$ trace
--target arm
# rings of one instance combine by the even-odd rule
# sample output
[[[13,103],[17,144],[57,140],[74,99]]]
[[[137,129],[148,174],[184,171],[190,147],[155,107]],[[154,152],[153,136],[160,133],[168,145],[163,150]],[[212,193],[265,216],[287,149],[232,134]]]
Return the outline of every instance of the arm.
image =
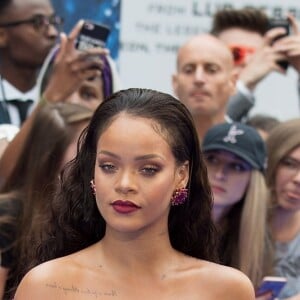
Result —
[[[99,75],[102,64],[102,62],[98,55],[108,53],[107,49],[98,48],[90,49],[84,52],[77,51],[74,46],[75,40],[80,31],[82,25],[82,21],[77,23],[68,37],[64,34],[61,35],[61,40],[60,49],[54,63],[54,68],[43,96],[49,102],[55,102],[62,101],[75,91],[82,82],[91,77]],[[20,154],[23,146],[29,134],[35,115],[39,111],[40,107],[44,103],[39,103],[31,114],[22,125],[19,132],[6,148],[0,160],[0,184],[10,175]]]
[[[241,121],[245,117],[246,117],[249,111],[255,104],[255,100],[253,96],[253,92],[260,81],[264,78],[272,71],[285,72],[276,63],[277,60],[285,58],[285,55],[278,49],[271,46],[272,40],[277,36],[283,33],[283,28],[274,28],[267,32],[264,38],[264,43],[262,47],[256,51],[247,64],[241,70],[239,74],[239,79],[237,85],[237,93],[229,99],[227,112],[231,119],[235,121]]]
[[[9,269],[1,267],[0,268],[0,299],[2,299],[3,298],[6,282],[8,275]]]
[[[18,287],[15,295],[13,300],[22,300],[26,299],[37,300],[44,299],[42,300],[59,299],[61,298],[54,296],[48,288],[47,290],[47,285],[44,281],[44,279],[46,275],[47,274],[43,273],[43,268],[35,268],[25,275]]]
[[[298,25],[294,16],[292,15],[288,15],[289,20],[292,27],[293,34],[277,41],[276,42],[274,46],[275,47],[280,51],[283,51],[286,55],[291,66],[300,74],[300,35]],[[298,93],[300,97],[300,77],[297,82],[298,86]]]
[[[9,142],[2,155],[0,161],[0,186],[3,182],[9,175],[12,171],[15,165],[14,163],[16,162],[21,152],[23,146],[28,135],[30,131],[31,125],[33,121],[35,115],[39,109],[38,105],[31,114],[26,120],[23,124],[20,130],[11,142]]]
[[[255,101],[255,99],[251,93],[250,90],[248,93],[244,93],[240,90],[239,86],[239,82],[237,85],[237,90],[236,94],[231,97],[230,97],[227,109],[227,113],[232,120],[236,121],[240,121],[245,117],[247,116],[250,110],[254,105]]]
[[[249,278],[242,273],[238,271],[239,274],[235,275],[236,278],[232,280],[232,285],[228,285],[228,291],[223,294],[227,296],[228,297],[222,297],[222,299],[226,299],[231,300],[235,299],[240,300],[253,300],[255,299],[255,295],[254,288]]]
[[[206,290],[209,291],[211,298],[205,297],[208,299],[237,300],[255,300],[255,293],[254,288],[249,278],[245,274],[238,270],[234,268],[216,264],[213,268],[210,268],[206,275],[205,279],[208,279],[205,283]]]

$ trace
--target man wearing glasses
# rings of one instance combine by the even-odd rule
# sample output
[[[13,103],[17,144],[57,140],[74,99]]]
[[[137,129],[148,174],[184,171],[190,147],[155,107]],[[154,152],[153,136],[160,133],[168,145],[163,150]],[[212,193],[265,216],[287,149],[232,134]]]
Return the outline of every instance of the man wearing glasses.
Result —
[[[62,25],[62,19],[55,15],[51,3],[47,0],[4,0],[0,2],[0,58],[0,123],[8,123],[20,126],[27,116],[34,101],[37,101],[38,93],[36,85],[36,81],[39,69],[43,62],[49,51],[54,45],[58,36],[59,26]]]
[[[239,79],[237,83],[237,93],[230,99],[227,112],[233,120],[239,121],[246,117],[249,111],[255,104],[253,93],[258,84],[264,78],[272,71],[276,71],[285,74],[287,70],[278,64],[279,61],[286,61],[299,72],[300,70],[300,37],[295,19],[290,15],[288,20],[295,34],[278,39],[287,33],[285,29],[280,27],[269,29],[269,20],[266,14],[259,9],[249,8],[242,9],[226,9],[218,11],[214,16],[212,28],[211,32],[226,44],[228,45],[232,52],[234,58],[236,69],[239,74]]]

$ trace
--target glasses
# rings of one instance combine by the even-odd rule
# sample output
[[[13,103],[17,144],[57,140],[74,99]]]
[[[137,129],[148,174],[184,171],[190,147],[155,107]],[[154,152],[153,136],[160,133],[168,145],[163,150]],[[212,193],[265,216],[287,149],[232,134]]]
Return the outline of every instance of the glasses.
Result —
[[[63,25],[63,18],[60,17],[56,15],[47,16],[45,15],[37,14],[39,15],[35,15],[29,19],[5,23],[0,23],[0,27],[13,27],[25,24],[30,24],[37,30],[39,30],[47,28],[51,25],[52,25],[58,29]]]
[[[252,47],[250,47],[239,45],[231,45],[229,47],[233,55],[235,65],[240,65],[244,63],[245,59],[249,54],[253,54],[254,53],[256,49]]]
[[[297,160],[291,157],[285,157],[287,158],[283,158],[280,162],[280,164],[279,164],[283,172],[284,171],[286,175],[287,173],[287,176],[293,177],[298,174],[298,173],[300,170],[300,161]]]
[[[215,154],[211,153],[205,153],[204,156],[207,168],[215,172],[219,171],[221,169],[224,174],[235,175],[239,175],[245,172],[249,171],[253,170],[252,169],[251,165],[246,162],[242,161],[235,160],[230,162],[224,160],[220,158]]]

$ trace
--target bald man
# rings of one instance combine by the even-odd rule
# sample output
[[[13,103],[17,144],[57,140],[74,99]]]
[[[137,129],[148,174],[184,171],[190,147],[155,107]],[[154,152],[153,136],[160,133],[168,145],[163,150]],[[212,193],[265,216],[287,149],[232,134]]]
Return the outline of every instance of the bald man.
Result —
[[[172,80],[174,92],[181,102],[185,104],[192,114],[198,131],[199,138],[202,139],[208,129],[214,125],[228,121],[226,117],[227,104],[229,99],[235,92],[235,87],[237,76],[234,66],[233,57],[228,47],[221,41],[215,37],[209,34],[201,34],[191,38],[179,49],[177,57],[177,72],[173,76]]]

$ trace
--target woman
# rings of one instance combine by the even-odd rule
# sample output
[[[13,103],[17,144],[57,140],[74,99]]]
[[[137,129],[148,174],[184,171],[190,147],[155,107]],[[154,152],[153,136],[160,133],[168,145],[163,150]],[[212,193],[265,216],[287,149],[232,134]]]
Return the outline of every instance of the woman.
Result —
[[[249,277],[255,286],[259,285],[263,277],[271,272],[272,262],[270,256],[272,248],[268,237],[267,222],[268,194],[264,178],[264,173],[266,158],[266,153],[264,142],[255,129],[240,123],[224,123],[212,127],[207,133],[203,141],[203,149],[208,170],[208,175],[214,196],[213,213],[213,218],[219,229],[220,241],[219,251],[221,263],[241,270]]]
[[[131,89],[114,94],[109,100],[102,103],[96,111],[81,141],[78,154],[62,176],[61,188],[53,204],[53,219],[47,223],[48,236],[40,246],[38,262],[60,257],[37,266],[24,277],[15,295],[15,299],[85,299],[89,297],[107,297],[118,296],[122,299],[240,299],[253,299],[253,290],[250,281],[239,271],[209,262],[215,260],[214,226],[211,219],[211,195],[205,167],[199,148],[199,143],[192,119],[186,108],[176,99],[167,94],[149,90]]]
[[[300,125],[300,119],[294,119],[279,124],[270,134],[267,140],[268,166],[266,173],[267,184],[271,192],[271,199],[272,203],[270,225],[272,236],[275,242],[275,267],[276,275],[286,277],[288,282],[280,295],[280,299],[300,299],[300,135],[299,131]]]
[[[34,118],[31,129],[27,137],[19,157],[11,174],[7,179],[0,195],[0,246],[1,250],[0,285],[2,294],[7,280],[4,299],[11,299],[11,288],[22,278],[23,266],[32,254],[32,248],[36,240],[40,239],[40,224],[49,212],[51,200],[55,189],[60,171],[66,163],[75,157],[77,149],[77,143],[80,133],[88,124],[93,112],[87,108],[75,104],[59,103],[51,106],[44,106]]]

